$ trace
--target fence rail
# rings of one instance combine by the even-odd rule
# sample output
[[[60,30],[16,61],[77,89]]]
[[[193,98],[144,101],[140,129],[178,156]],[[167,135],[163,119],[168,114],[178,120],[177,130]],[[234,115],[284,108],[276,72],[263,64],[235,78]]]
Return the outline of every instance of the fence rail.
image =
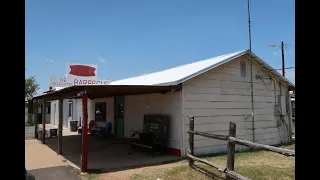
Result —
[[[195,161],[203,163],[215,168],[219,171],[226,174],[228,180],[234,179],[243,180],[247,180],[249,179],[233,171],[234,169],[234,162],[235,144],[237,144],[249,147],[256,149],[269,151],[281,154],[287,156],[295,156],[295,151],[283,148],[280,148],[272,146],[256,143],[242,139],[236,137],[236,124],[230,121],[229,130],[229,136],[223,135],[213,134],[204,132],[194,131],[194,118],[193,116],[188,119],[190,120],[188,134],[189,132],[189,147],[187,156],[189,159],[189,166],[193,166]],[[227,150],[228,148],[227,157],[227,167],[225,168],[212,162],[194,156],[194,135],[198,135],[209,138],[221,140],[228,141]]]
[[[207,133],[203,132],[195,131],[190,131],[190,130],[186,132],[196,135],[199,135],[205,137],[221,140],[227,141],[231,141],[236,143],[237,144],[249,147],[256,149],[270,151],[274,152],[287,156],[295,156],[295,151],[283,148],[280,148],[272,146],[262,144],[254,143],[253,142],[238,138],[234,137],[230,137],[225,135],[220,135]]]

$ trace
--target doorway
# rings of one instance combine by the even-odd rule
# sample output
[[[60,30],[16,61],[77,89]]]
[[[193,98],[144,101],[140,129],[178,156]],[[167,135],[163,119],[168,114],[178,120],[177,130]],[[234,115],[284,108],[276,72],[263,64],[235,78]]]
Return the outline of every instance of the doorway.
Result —
[[[123,138],[124,136],[124,96],[118,96],[114,98],[114,102],[115,108],[114,107],[115,113],[114,111],[115,123],[115,134],[116,138]]]

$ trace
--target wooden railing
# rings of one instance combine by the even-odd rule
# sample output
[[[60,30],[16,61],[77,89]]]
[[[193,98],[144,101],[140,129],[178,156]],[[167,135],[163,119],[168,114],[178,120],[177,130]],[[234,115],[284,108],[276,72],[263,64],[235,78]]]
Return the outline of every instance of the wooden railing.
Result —
[[[259,150],[264,150],[278,153],[287,156],[295,156],[295,151],[287,149],[266,145],[255,143],[242,139],[236,137],[236,124],[230,121],[229,130],[229,136],[224,135],[220,135],[203,132],[194,131],[194,117],[190,117],[189,129],[188,134],[189,132],[189,147],[187,155],[189,159],[189,166],[193,166],[195,161],[203,163],[215,168],[222,173],[226,174],[227,179],[249,180],[247,178],[235,172],[234,171],[234,162],[235,144],[237,144],[253,148]],[[223,167],[219,165],[209,161],[194,156],[194,135],[198,135],[209,138],[221,140],[228,141],[227,150],[227,167]]]

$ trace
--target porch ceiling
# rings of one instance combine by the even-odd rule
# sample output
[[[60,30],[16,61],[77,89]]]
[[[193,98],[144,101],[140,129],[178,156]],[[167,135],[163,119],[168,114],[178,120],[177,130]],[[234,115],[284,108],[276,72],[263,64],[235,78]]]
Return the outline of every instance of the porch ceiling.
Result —
[[[160,93],[164,93],[172,91],[178,91],[182,89],[181,85],[161,86],[154,86],[132,85],[92,85],[90,86],[73,86],[49,93],[34,97],[33,100],[46,100],[44,101],[54,100],[62,98],[64,99],[68,98],[70,98],[68,99],[80,97],[76,94],[85,90],[87,93],[88,97],[92,99],[99,98],[117,96],[134,95],[141,94]]]

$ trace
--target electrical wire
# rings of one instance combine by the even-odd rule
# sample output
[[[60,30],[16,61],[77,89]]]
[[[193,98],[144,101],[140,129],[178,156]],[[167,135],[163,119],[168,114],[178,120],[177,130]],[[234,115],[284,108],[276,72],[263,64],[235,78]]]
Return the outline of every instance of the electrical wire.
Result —
[[[286,69],[294,69],[296,67],[286,67],[288,68],[283,68]],[[280,69],[274,69],[277,70],[282,70],[282,68]]]
[[[263,80],[264,79],[259,76],[259,78],[264,86],[269,86],[272,82],[271,78],[270,77],[269,75],[270,81],[270,83],[267,83]]]

